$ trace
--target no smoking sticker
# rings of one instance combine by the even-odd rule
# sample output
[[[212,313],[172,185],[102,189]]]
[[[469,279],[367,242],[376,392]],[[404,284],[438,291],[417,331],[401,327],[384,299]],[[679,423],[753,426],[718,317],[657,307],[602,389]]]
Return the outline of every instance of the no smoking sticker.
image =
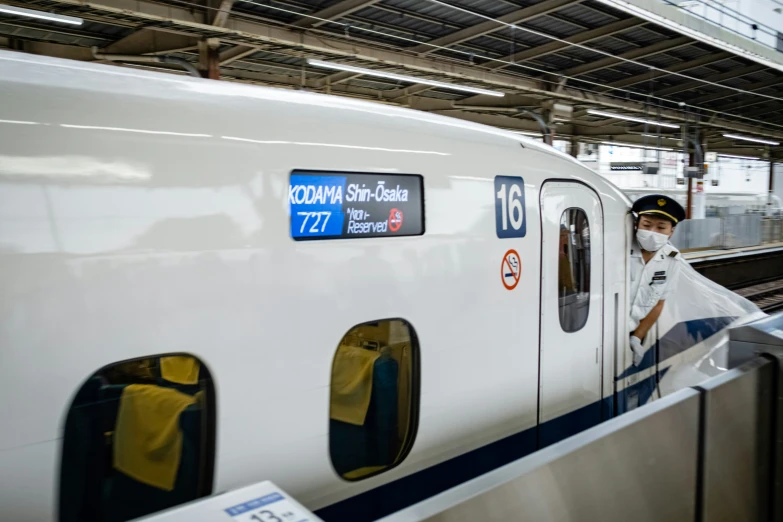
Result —
[[[518,284],[521,274],[521,260],[519,254],[514,249],[507,251],[501,264],[501,279],[505,288],[508,290],[513,290]]]
[[[391,232],[397,232],[401,228],[403,221],[403,215],[402,211],[396,208],[392,208],[389,215],[388,222],[388,227]]]

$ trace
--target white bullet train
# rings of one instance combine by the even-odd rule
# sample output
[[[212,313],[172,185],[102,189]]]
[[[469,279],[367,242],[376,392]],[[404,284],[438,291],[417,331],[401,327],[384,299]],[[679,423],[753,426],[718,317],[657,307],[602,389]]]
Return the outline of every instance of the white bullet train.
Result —
[[[642,365],[634,367],[628,345],[628,254],[633,231],[629,200],[617,188],[567,155],[513,133],[422,112],[342,98],[4,52],[0,54],[0,485],[0,519],[16,521],[103,522],[136,518],[207,495],[270,479],[326,520],[373,520],[631,409],[672,388],[723,370],[713,353],[725,325],[739,317],[685,305],[678,319],[673,305]]]

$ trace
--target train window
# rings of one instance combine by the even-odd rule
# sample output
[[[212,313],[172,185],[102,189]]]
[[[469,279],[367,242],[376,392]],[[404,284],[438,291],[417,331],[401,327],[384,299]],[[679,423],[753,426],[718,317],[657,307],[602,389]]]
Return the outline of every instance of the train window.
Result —
[[[558,272],[558,288],[559,318],[562,329],[566,332],[575,332],[581,329],[586,323],[589,312],[590,284],[590,232],[588,219],[584,211],[577,208],[569,208],[564,211],[561,217],[559,230],[560,236],[558,254],[559,261]]]
[[[340,341],[333,361],[331,375],[329,440],[332,465],[341,477],[349,481],[360,480],[387,471],[403,461],[412,446],[418,421],[419,359],[419,347],[413,327],[404,320],[394,319],[361,324],[350,329]]]
[[[211,494],[214,462],[215,420],[215,399],[213,383],[207,368],[196,358],[179,353],[121,362],[103,368],[89,377],[76,394],[66,416],[62,442],[59,501],[59,522],[103,522],[131,520]]]

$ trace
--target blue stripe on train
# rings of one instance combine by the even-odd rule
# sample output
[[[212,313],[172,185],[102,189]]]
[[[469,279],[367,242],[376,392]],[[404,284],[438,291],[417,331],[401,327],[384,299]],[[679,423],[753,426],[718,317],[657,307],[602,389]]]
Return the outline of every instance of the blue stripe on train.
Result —
[[[326,521],[350,520],[358,522],[375,520],[430,497],[554,443],[587,429],[600,422],[647,402],[654,391],[658,381],[669,369],[669,367],[617,393],[616,403],[612,396],[564,415],[464,454],[384,485],[316,511],[316,515]],[[736,318],[730,317],[717,317],[683,322],[676,325],[659,341],[660,362],[684,351],[718,332]],[[654,350],[648,350],[640,366],[627,369],[618,379],[622,379],[651,367],[654,363]]]

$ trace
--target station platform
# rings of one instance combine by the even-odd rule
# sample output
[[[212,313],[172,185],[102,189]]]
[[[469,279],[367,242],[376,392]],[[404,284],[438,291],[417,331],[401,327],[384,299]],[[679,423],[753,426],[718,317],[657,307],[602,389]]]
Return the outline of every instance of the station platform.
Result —
[[[783,461],[778,450],[783,429],[783,398],[775,395],[783,380],[783,315],[778,314],[730,329],[729,357],[731,369],[696,386],[684,388],[511,463],[385,517],[378,522],[447,522],[464,521],[553,520],[619,522],[630,520],[658,521],[783,520]]]
[[[729,259],[733,257],[739,257],[764,254],[778,252],[783,252],[783,242],[779,242],[731,249],[713,249],[703,250],[683,251],[682,256],[691,263],[702,260],[714,260]]]

